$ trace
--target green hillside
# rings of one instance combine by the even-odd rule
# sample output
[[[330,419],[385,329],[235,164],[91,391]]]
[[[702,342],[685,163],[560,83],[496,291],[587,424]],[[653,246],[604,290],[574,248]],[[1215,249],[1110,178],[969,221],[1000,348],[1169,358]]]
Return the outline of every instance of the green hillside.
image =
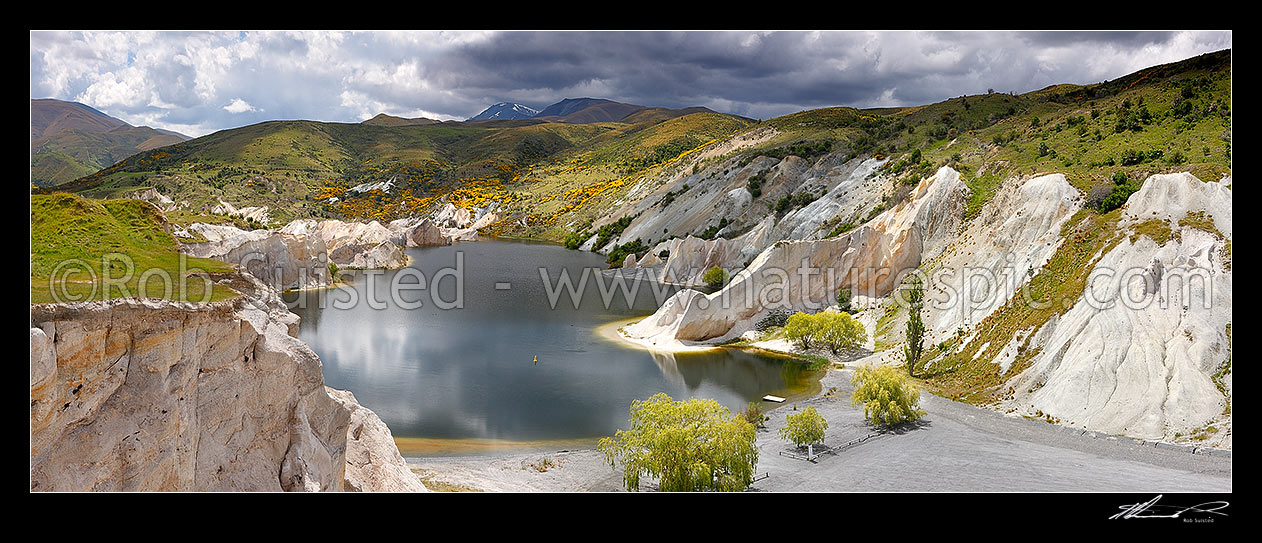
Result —
[[[151,204],[137,200],[96,200],[65,193],[31,196],[31,302],[99,300],[131,296],[191,301],[205,300],[207,283],[193,274],[231,272],[232,266],[216,260],[188,257],[180,254],[175,240],[166,230],[166,218]],[[211,285],[209,300],[219,300],[236,296],[234,292],[220,285]],[[114,285],[107,289],[107,280]],[[186,286],[180,287],[182,277]]]
[[[82,104],[50,99],[31,99],[31,182],[38,186],[49,186],[83,177],[137,153],[188,139],[176,133],[145,127],[135,127]]]
[[[116,198],[150,186],[194,210],[208,210],[222,200],[237,206],[268,206],[275,223],[305,217],[339,217],[387,220],[422,211],[449,201],[466,207],[496,202],[508,209],[528,214],[527,205],[568,190],[616,180],[661,165],[698,146],[730,134],[749,125],[739,117],[708,112],[638,123],[597,123],[581,124],[517,121],[388,126],[300,121],[267,122],[225,131],[128,157],[111,167],[54,188],[95,198]],[[355,186],[388,183],[370,190],[354,191]],[[543,206],[541,212],[563,205]]]
[[[1231,51],[1225,50],[1171,64],[1153,67],[1115,80],[1091,85],[1059,85],[1019,95],[992,93],[955,98],[925,106],[875,109],[823,108],[770,119],[750,128],[774,127],[779,134],[767,142],[740,152],[746,161],[760,155],[814,156],[829,150],[845,150],[852,156],[891,157],[885,168],[911,186],[944,164],[959,169],[971,190],[967,216],[975,216],[1004,178],[1061,172],[1097,206],[1111,193],[1158,172],[1190,171],[1202,179],[1216,179],[1231,171]],[[891,205],[901,196],[897,192],[887,204]]]

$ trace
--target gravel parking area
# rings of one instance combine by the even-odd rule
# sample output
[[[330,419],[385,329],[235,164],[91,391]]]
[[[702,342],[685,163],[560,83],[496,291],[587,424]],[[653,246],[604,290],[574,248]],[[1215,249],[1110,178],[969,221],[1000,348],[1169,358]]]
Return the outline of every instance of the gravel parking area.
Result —
[[[851,370],[830,370],[821,382],[824,392],[835,386],[837,392],[796,403],[798,410],[812,405],[830,422],[824,445],[814,462],[802,459],[802,454],[776,434],[795,404],[782,405],[768,412],[770,419],[758,435],[760,478],[751,487],[751,491],[869,492],[938,491],[989,492],[1231,492],[1231,452],[1201,451],[1194,455],[1190,448],[1087,433],[1043,422],[1013,417],[922,393],[921,407],[928,413],[916,426],[882,433],[865,423],[861,409],[850,406]],[[611,469],[596,450],[469,457],[408,459],[409,465],[430,487],[443,486],[447,489],[516,492],[622,491],[621,473]]]

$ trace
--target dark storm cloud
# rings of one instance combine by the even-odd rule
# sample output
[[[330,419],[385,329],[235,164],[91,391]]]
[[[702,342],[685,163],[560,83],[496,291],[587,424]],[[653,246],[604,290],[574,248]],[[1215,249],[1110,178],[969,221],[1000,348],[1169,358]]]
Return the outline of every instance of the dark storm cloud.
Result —
[[[1061,82],[1089,83],[1126,74],[1130,70],[1230,46],[1230,33],[1122,32],[1047,32],[1025,33],[954,32],[789,32],[767,33],[725,32],[649,32],[547,33],[517,32],[497,35],[486,41],[464,45],[443,55],[435,66],[449,86],[496,101],[522,101],[522,90],[551,102],[586,88],[608,89],[607,98],[643,104],[675,107],[705,105],[737,113],[770,116],[810,108],[837,105],[871,106],[920,104],[993,89],[1022,92]]]
[[[1162,43],[1169,41],[1176,33],[1167,31],[1143,31],[1137,32],[1115,31],[1037,31],[1020,34],[1021,38],[1027,43],[1034,46],[1066,46],[1091,43],[1108,44],[1119,46],[1139,47],[1147,44]]]
[[[1147,67],[1231,47],[1231,32],[844,32],[223,32],[31,32],[31,95],[80,101],[130,122],[198,134],[275,118],[357,122],[378,113],[463,120],[497,101],[516,102],[539,108],[568,97],[597,97],[650,106],[699,106],[763,119],[806,109],[838,105],[865,107],[923,104],[990,89],[1023,92],[1062,82],[1089,83],[1110,79]]]

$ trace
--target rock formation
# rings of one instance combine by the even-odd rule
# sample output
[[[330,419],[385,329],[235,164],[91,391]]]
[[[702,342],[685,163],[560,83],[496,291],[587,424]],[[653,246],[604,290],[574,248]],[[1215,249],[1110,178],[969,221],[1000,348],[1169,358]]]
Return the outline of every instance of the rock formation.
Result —
[[[229,274],[214,279],[242,294],[238,298],[206,304],[137,299],[31,305],[31,489],[41,491],[302,491],[343,489],[349,458],[371,458],[369,470],[383,475],[357,480],[365,490],[404,488],[412,482],[389,480],[400,475],[395,459],[377,453],[394,444],[379,442],[380,432],[361,432],[347,442],[356,410],[343,395],[335,399],[324,386],[319,358],[296,337],[298,318],[286,309],[274,290],[247,274]],[[363,473],[366,465],[358,459],[352,471]],[[372,419],[361,413],[365,426],[372,426]]]
[[[411,472],[394,443],[391,432],[375,413],[359,404],[351,392],[325,387],[328,395],[351,412],[348,432],[344,491],[401,492],[423,492],[428,491],[416,476]]]
[[[967,189],[955,170],[945,167],[918,185],[906,201],[880,215],[868,223],[842,236],[818,241],[779,241],[764,251],[720,291],[707,296],[688,289],[678,293],[653,315],[625,329],[631,339],[650,345],[678,345],[684,341],[718,341],[741,334],[768,310],[778,308],[817,311],[830,304],[838,289],[846,288],[869,297],[881,296],[889,292],[903,275],[941,252],[953,237],[960,224]],[[677,250],[682,255],[696,255],[696,251],[683,250],[684,241]],[[672,251],[666,267],[670,270],[677,251]]]
[[[1088,293],[1063,315],[1045,324],[1030,344],[1039,350],[1030,367],[1009,382],[1016,394],[1000,406],[1028,414],[1043,413],[1071,426],[1150,439],[1186,440],[1200,433],[1197,444],[1230,448],[1230,324],[1232,320],[1230,248],[1232,225],[1230,178],[1217,182],[1203,182],[1187,173],[1150,176],[1123,208],[1122,233],[1145,221],[1160,220],[1173,234],[1162,243],[1147,235],[1128,235],[1096,262]]]
[[[293,221],[281,229],[281,233],[296,234],[316,234],[323,240],[327,248],[328,259],[335,263],[340,267],[370,269],[381,268],[392,269],[406,266],[407,259],[401,248],[406,246],[405,234],[401,231],[393,231],[374,220],[368,223],[331,220],[318,221],[308,219]]]
[[[192,256],[212,258],[243,266],[245,270],[271,287],[280,290],[294,288],[315,288],[330,284],[326,244],[320,236],[306,233],[290,234],[283,231],[256,230],[246,231],[230,226],[195,223],[183,233],[184,237],[200,236],[206,240],[202,242],[184,242],[184,252]]]
[[[271,222],[268,206],[250,206],[238,208],[229,203],[220,200],[217,205],[213,206],[210,210],[212,213],[239,217],[258,221],[263,224],[267,224]]]
[[[426,219],[401,219],[391,222],[387,227],[392,231],[402,233],[406,248],[423,247],[450,245],[452,241],[441,230],[433,220]]]
[[[980,322],[1011,299],[1034,271],[1041,269],[1062,243],[1061,228],[1083,206],[1083,196],[1060,173],[1028,179],[1014,179],[1006,183],[938,258],[921,267],[926,279],[925,300],[952,300],[947,303],[927,303],[923,315],[930,341],[939,341]],[[901,315],[895,327],[904,326]]]

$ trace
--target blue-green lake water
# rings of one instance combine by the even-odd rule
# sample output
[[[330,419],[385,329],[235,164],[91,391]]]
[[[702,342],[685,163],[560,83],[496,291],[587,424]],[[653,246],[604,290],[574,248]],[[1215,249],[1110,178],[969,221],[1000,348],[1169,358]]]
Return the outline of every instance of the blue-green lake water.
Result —
[[[651,314],[659,303],[649,282],[642,282],[634,299],[616,294],[606,308],[598,284],[604,256],[553,245],[506,241],[482,241],[441,247],[408,250],[412,271],[350,272],[350,283],[342,288],[288,293],[284,296],[301,318],[300,337],[321,357],[326,385],[352,391],[361,404],[377,412],[397,438],[523,442],[594,439],[627,427],[630,403],[663,391],[675,398],[712,398],[736,411],[770,393],[800,395],[818,381],[800,362],[758,351],[722,349],[691,353],[655,353],[598,334],[601,325]],[[578,309],[564,292],[553,309],[539,268],[547,269],[552,285],[564,269],[575,284],[589,274]],[[457,298],[457,277],[439,274],[445,268],[455,271],[458,262],[462,271],[463,308],[449,307]],[[425,290],[416,284],[392,301],[390,283],[417,284],[417,272],[425,278]],[[370,280],[376,303],[366,301]]]

